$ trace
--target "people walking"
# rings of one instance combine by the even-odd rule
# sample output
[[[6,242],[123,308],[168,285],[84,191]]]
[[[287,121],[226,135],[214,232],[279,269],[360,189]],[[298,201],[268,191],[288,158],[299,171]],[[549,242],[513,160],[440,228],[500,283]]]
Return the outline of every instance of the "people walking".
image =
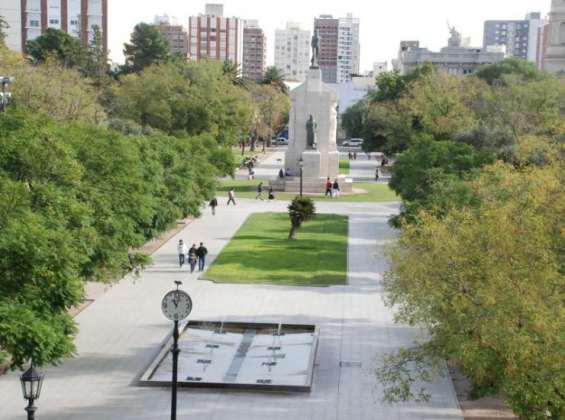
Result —
[[[207,248],[204,246],[202,242],[200,242],[200,247],[196,250],[196,254],[198,258],[198,262],[199,270],[200,272],[204,270],[205,264],[206,256],[208,252]]]
[[[270,187],[269,190],[268,195],[268,199],[270,200],[274,200],[275,198],[274,191],[272,187]]]
[[[375,180],[378,181],[379,179],[379,168],[377,165],[375,175]]]
[[[234,204],[232,205],[236,205],[235,196],[235,192],[233,188],[231,188],[228,193],[228,200],[227,204],[229,207],[230,202]]]
[[[177,248],[179,259],[179,265],[182,269],[182,267],[185,261],[185,255],[187,252],[187,248],[182,239],[180,239],[178,243]]]
[[[328,177],[325,185],[326,189],[325,194],[326,198],[329,194],[330,197],[334,196],[332,194],[332,182],[331,182],[329,177]]]
[[[197,253],[197,249],[195,244],[194,243],[188,252],[188,262],[190,266],[190,272],[193,273],[198,260]]]
[[[210,201],[209,205],[211,209],[212,215],[215,215],[215,210],[218,205],[218,202],[216,197],[215,197]]]
[[[264,183],[260,182],[257,187],[257,194],[255,198],[255,199],[259,199],[263,200],[263,195],[262,197],[263,191],[263,184]]]
[[[333,197],[339,197],[340,191],[339,183],[338,183],[337,179],[335,179],[332,185],[332,191]]]

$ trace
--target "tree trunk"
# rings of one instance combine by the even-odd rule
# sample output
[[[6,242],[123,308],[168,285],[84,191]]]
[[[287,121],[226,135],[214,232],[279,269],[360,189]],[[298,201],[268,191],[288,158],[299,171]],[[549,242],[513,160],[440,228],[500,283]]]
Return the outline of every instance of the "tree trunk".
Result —
[[[298,228],[299,227],[293,224],[292,223],[288,239],[291,240],[295,240],[296,238],[296,233]]]
[[[245,148],[246,144],[245,141],[242,141],[241,144],[241,155],[244,156],[245,152]]]

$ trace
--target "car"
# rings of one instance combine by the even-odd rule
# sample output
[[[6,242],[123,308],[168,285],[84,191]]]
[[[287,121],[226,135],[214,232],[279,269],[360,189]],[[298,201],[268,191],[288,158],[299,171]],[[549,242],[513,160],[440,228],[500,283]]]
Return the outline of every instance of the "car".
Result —
[[[279,145],[288,145],[289,143],[288,139],[287,139],[283,137],[280,137],[275,140],[274,139],[274,144]]]
[[[353,147],[361,147],[362,143],[363,145],[364,140],[359,138],[354,138],[346,140],[342,143],[342,146]]]

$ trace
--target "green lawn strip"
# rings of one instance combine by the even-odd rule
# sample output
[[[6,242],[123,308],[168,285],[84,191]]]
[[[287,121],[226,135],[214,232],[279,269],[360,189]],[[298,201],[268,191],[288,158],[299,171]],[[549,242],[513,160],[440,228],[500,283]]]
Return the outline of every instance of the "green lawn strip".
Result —
[[[339,162],[339,173],[345,175],[349,175],[350,173],[350,161],[347,159],[340,159]]]
[[[316,201],[326,201],[331,200],[341,202],[385,202],[400,201],[395,192],[391,190],[387,184],[372,182],[362,182],[360,183],[354,183],[354,188],[368,191],[365,193],[361,193],[341,196],[333,199],[328,197],[313,195],[312,198]],[[229,180],[221,180],[218,190],[218,197],[225,197],[230,188],[234,187],[236,194],[236,198],[255,198],[256,194],[257,186],[259,182],[263,182],[264,187],[268,188],[268,181],[255,180],[251,181],[247,180]],[[275,199],[289,201],[297,195],[292,193],[275,192]],[[264,195],[266,198],[266,191]]]
[[[287,213],[253,213],[246,221],[205,274],[204,279],[224,283],[249,283],[282,285],[325,286],[337,284],[346,284],[347,266],[348,218],[344,216],[323,214],[316,215],[314,219],[304,224],[298,232],[296,241],[287,240],[290,224]]]

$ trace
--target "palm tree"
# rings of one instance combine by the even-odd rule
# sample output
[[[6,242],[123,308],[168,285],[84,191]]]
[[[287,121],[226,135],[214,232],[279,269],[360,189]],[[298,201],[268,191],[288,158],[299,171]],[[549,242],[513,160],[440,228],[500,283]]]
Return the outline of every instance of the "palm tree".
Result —
[[[243,82],[240,67],[230,60],[227,60],[223,62],[222,68],[223,74],[231,80],[234,85],[241,85]]]
[[[291,228],[290,230],[288,240],[295,240],[297,231],[303,223],[313,218],[316,213],[316,209],[313,200],[310,198],[296,196],[288,207],[289,216],[291,224]]]
[[[267,68],[265,73],[264,78],[262,83],[264,84],[271,85],[277,87],[280,91],[284,93],[288,93],[288,89],[285,83],[284,84],[285,79],[284,75],[279,68],[275,66],[272,66]]]

